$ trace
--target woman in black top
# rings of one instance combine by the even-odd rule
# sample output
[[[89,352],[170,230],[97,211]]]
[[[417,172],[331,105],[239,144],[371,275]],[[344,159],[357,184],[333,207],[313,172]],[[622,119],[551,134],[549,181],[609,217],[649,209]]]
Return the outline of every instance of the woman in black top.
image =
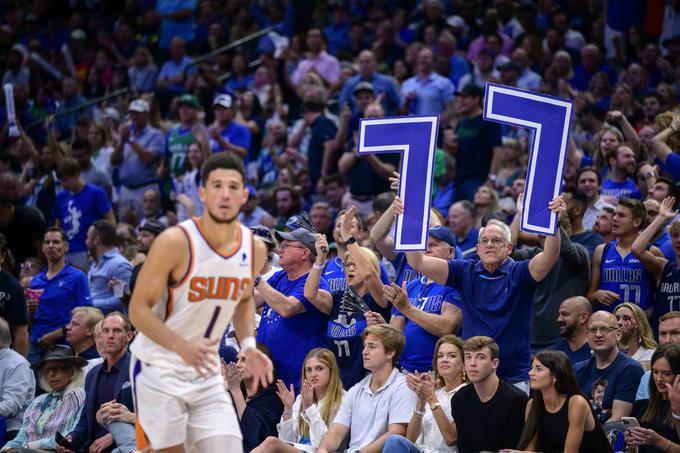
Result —
[[[635,451],[635,446],[640,453],[665,452],[680,452],[680,346],[672,344],[665,344],[657,349],[651,358],[651,377],[649,381],[649,399],[636,401],[631,415],[637,418],[641,427],[625,430],[625,438],[629,451]]]
[[[613,452],[605,434],[595,416],[588,401],[580,391],[569,359],[563,351],[540,351],[535,357],[529,374],[531,387],[533,394],[526,407],[525,424],[518,446],[519,451],[579,453],[603,452]],[[515,452],[518,450],[502,450],[502,452]]]

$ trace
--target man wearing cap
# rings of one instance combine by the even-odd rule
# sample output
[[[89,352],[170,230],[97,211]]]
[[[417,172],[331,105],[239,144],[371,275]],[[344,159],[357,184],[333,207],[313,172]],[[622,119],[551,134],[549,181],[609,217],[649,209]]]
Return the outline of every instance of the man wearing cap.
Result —
[[[194,142],[198,142],[201,146],[205,158],[209,157],[210,153],[210,146],[207,133],[198,118],[198,113],[201,108],[198,98],[190,94],[184,94],[179,99],[179,114],[180,122],[176,124],[167,132],[166,139],[166,167],[169,171],[169,176],[174,177],[182,175],[189,170],[189,164],[187,158],[189,145]]]
[[[260,326],[257,333],[257,341],[270,348],[277,375],[285,382],[287,388],[292,383],[297,394],[300,387],[300,372],[306,354],[313,348],[323,346],[327,317],[304,296],[304,286],[313,263],[316,257],[315,234],[299,227],[291,232],[275,232],[276,238],[279,242],[279,264],[283,270],[276,273],[266,281],[258,277],[255,281],[255,299],[258,306],[264,305]],[[331,290],[325,278],[321,277],[319,288],[327,291]]]
[[[432,359],[437,341],[442,336],[456,333],[461,324],[461,295],[457,290],[434,282],[426,276],[402,284],[402,289],[395,285],[385,290],[397,292],[398,296],[394,301],[390,323],[403,332],[406,339],[406,345],[400,359],[401,366],[409,372],[424,372],[432,370]],[[447,260],[454,258],[455,254],[456,240],[450,230],[444,226],[437,226],[429,229],[428,247],[425,254]]]
[[[455,201],[459,201],[464,199],[473,200],[476,189],[487,181],[494,182],[500,164],[499,159],[502,141],[501,136],[501,129],[498,123],[484,121],[482,117],[482,101],[484,94],[483,89],[474,84],[470,83],[458,93],[459,99],[457,106],[457,114],[463,118],[458,124],[456,130],[458,149],[456,157]]]
[[[137,255],[132,262],[133,267],[131,272],[129,285],[125,290],[124,302],[128,306],[130,296],[134,289],[138,275],[149,251],[152,244],[158,236],[166,227],[163,223],[155,219],[150,219],[138,228],[137,243]]]
[[[362,82],[370,83],[376,96],[383,94],[381,103],[388,117],[396,114],[400,104],[400,96],[395,82],[393,78],[379,73],[377,69],[376,61],[374,53],[370,50],[363,50],[359,55],[357,61],[359,70],[359,74],[348,79],[345,83],[339,98],[339,103],[342,107],[346,103],[355,115],[359,110],[354,98],[356,95],[355,88]]]
[[[163,154],[165,145],[163,133],[149,124],[149,114],[150,108],[148,102],[142,99],[136,99],[128,106],[129,121],[119,127],[119,137],[111,157],[111,164],[118,167],[121,188],[119,202],[120,218],[127,209],[132,209],[138,213],[141,209],[143,196],[146,190],[157,186],[157,170]]]
[[[434,72],[434,64],[435,60],[433,52],[428,48],[423,48],[418,54],[417,64],[418,70],[416,75],[406,80],[401,87],[402,101],[402,111],[411,115],[441,115],[441,123],[447,123],[454,113],[453,104],[454,92],[455,88],[450,80]]]
[[[231,94],[218,94],[213,101],[213,109],[215,117],[215,122],[209,127],[210,138],[210,144],[212,152],[229,151],[234,153],[243,159],[247,159],[247,155],[251,140],[251,133],[247,127],[233,121],[234,113],[234,100]]]

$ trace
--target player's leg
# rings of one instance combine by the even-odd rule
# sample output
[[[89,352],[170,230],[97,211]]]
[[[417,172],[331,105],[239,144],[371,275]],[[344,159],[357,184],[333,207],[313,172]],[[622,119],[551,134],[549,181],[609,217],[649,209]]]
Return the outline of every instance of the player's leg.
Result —
[[[185,452],[183,444],[167,448],[154,450],[148,450],[152,453],[183,453]],[[218,450],[213,450],[216,451],[220,451]]]
[[[260,445],[251,451],[251,453],[300,453],[300,450],[287,443],[276,437],[269,436]]]
[[[197,442],[195,446],[199,453],[230,452],[239,453],[243,452],[242,440],[238,436],[224,435],[222,436],[217,436],[209,437]]]

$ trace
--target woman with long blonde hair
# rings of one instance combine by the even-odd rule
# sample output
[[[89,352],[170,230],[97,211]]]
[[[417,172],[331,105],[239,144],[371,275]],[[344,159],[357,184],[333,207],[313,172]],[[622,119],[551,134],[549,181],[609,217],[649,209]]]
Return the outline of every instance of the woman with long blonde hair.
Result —
[[[636,305],[628,301],[617,306],[614,312],[618,323],[619,330],[621,333],[620,348],[630,356],[641,364],[645,371],[649,370],[651,366],[651,358],[658,345],[654,338],[651,327],[644,312]]]
[[[300,394],[295,397],[292,383],[289,390],[281,380],[277,381],[278,395],[284,405],[284,411],[280,422],[277,426],[279,437],[269,437],[252,452],[284,453],[315,452],[338,410],[345,394],[334,354],[326,348],[315,348],[308,353],[304,361],[301,380],[302,384]]]

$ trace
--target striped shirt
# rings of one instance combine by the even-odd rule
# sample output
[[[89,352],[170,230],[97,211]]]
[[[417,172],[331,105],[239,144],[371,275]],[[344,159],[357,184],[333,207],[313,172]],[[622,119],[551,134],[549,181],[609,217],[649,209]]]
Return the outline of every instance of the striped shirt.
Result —
[[[68,390],[65,394],[59,390],[37,396],[30,404],[25,413],[23,423],[16,437],[3,446],[2,449],[17,448],[28,448],[56,450],[55,433],[59,432],[65,436],[75,428],[85,401],[85,390],[81,388]]]

